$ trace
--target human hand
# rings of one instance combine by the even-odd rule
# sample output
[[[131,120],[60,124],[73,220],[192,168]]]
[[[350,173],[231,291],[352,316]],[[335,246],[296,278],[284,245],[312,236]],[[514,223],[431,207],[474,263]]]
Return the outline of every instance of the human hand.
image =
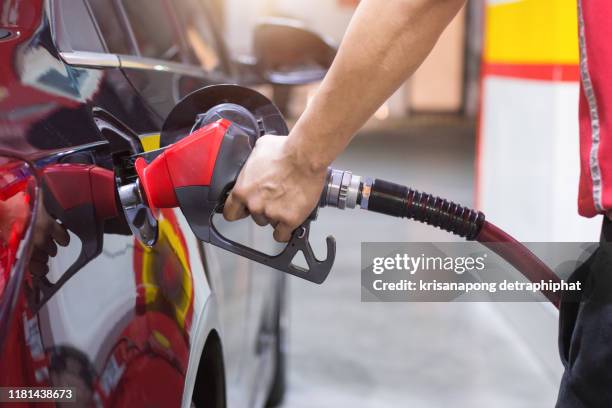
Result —
[[[270,224],[275,228],[274,239],[280,242],[286,242],[290,240],[292,232],[306,219],[318,204],[327,172],[326,167],[315,168],[309,160],[287,144],[288,137],[267,135],[258,139],[256,145],[244,166],[235,184],[224,205],[224,217],[229,221],[234,221],[250,215],[259,226]]]

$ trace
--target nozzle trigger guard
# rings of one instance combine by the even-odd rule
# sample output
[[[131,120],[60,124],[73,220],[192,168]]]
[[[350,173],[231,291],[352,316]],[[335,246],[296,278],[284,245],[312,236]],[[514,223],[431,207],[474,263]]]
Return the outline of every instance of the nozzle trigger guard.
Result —
[[[282,252],[276,255],[269,255],[231,240],[221,234],[213,223],[213,216],[221,206],[212,212],[209,221],[210,230],[209,243],[259,263],[295,276],[317,284],[323,283],[329,274],[334,263],[336,252],[336,243],[334,237],[330,236],[326,237],[327,253],[325,260],[317,260],[309,241],[310,224],[313,217],[308,218],[303,224],[293,231],[291,238]],[[303,254],[309,269],[296,265],[292,262],[296,254],[301,251]]]

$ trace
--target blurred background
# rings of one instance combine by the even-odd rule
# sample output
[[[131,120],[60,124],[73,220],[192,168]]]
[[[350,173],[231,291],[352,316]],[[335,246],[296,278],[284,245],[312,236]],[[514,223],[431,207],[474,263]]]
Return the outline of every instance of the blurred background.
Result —
[[[474,0],[469,2],[445,31],[425,63],[376,113],[335,165],[358,173],[390,179],[482,209],[492,221],[523,241],[597,241],[600,220],[586,220],[577,216],[578,154],[578,56],[576,2],[571,0]],[[334,214],[322,210],[313,242],[332,232],[338,241],[339,258],[330,279],[320,288],[292,278],[289,384],[285,407],[340,406],[458,406],[537,407],[554,405],[562,368],[557,355],[557,311],[548,304],[456,303],[387,304],[360,303],[360,241],[448,241],[447,234],[411,223],[400,229],[394,221],[373,215]],[[359,0],[215,0],[215,6],[233,54],[249,55],[252,29],[264,17],[291,18],[339,44]],[[268,89],[291,120],[297,119],[318,87],[313,85],[294,89]]]

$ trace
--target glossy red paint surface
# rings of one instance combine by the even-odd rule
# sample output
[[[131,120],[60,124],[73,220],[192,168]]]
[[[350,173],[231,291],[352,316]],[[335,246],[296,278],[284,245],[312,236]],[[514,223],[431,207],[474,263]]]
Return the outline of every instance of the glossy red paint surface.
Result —
[[[242,380],[228,387],[228,399],[250,401],[269,389],[269,379],[254,381],[253,367],[270,364],[271,352],[257,349],[261,327],[272,327],[270,309],[276,305],[279,276],[267,274],[251,275],[249,266],[229,254],[217,253],[218,262],[206,277],[204,253],[177,210],[159,210],[160,231],[156,244],[149,248],[136,241],[115,205],[114,172],[120,173],[116,153],[131,155],[142,151],[140,137],[160,133],[164,119],[180,99],[198,89],[211,84],[241,82],[230,70],[215,73],[148,69],[143,67],[124,67],[71,64],[65,53],[93,51],[76,47],[61,48],[60,34],[64,31],[80,40],[80,33],[95,28],[95,13],[73,14],[83,0],[5,0],[0,8],[0,29],[12,34],[0,40],[0,143],[0,156],[8,152],[31,165],[40,192],[20,201],[32,207],[31,240],[20,246],[30,248],[17,275],[19,284],[7,309],[9,318],[3,315],[0,301],[0,334],[7,334],[0,348],[0,386],[76,387],[79,406],[177,406],[193,384],[187,384],[187,371],[199,368],[188,364],[198,343],[193,338],[204,339],[214,331],[223,347],[227,378]],[[41,287],[48,288],[65,276],[77,262],[74,275],[40,308]],[[205,182],[215,162],[204,165],[202,150],[194,144],[190,165],[202,166],[198,182]],[[13,184],[0,192],[0,203],[14,199],[24,183]],[[227,51],[221,41],[220,58],[229,62]],[[215,299],[208,279],[219,282]],[[63,11],[70,12],[63,25],[56,21]],[[57,239],[68,234],[71,241],[62,247]],[[248,331],[250,321],[267,323]],[[180,186],[192,183],[179,177]],[[185,3],[167,2],[173,8]],[[130,56],[139,61],[138,51]],[[246,227],[241,235],[250,236]],[[0,218],[8,213],[0,210]],[[208,154],[216,156],[214,148]]]

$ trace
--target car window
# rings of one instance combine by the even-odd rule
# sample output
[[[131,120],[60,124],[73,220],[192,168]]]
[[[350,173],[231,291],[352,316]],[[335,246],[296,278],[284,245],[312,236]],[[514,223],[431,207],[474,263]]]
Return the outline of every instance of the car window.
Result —
[[[206,11],[201,3],[202,0],[185,0],[173,3],[176,9],[184,31],[184,35],[189,46],[192,52],[192,63],[202,66],[206,71],[213,71],[221,68],[221,62],[213,29],[210,24]]]
[[[61,51],[77,51],[100,52],[104,51],[103,46],[92,21],[87,8],[83,0],[61,0],[54,3],[54,29],[57,42]]]
[[[180,47],[180,42],[175,33],[169,7],[165,0],[123,0],[122,3],[133,32],[137,44],[140,51],[140,55],[144,57],[180,62],[181,58]]]
[[[98,26],[101,35],[106,45],[107,51],[116,54],[130,54],[133,52],[129,37],[121,23],[120,17],[115,6],[112,1],[104,0],[88,0],[90,7]]]

